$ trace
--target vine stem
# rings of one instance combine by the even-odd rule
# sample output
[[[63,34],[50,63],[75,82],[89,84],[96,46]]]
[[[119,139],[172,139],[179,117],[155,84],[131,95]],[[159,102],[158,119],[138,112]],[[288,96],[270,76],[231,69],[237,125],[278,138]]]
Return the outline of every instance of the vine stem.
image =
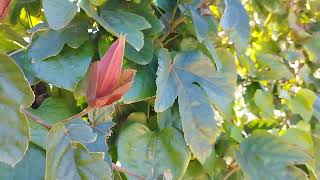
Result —
[[[232,170],[227,173],[227,174],[223,179],[223,180],[227,180],[232,174],[240,169],[240,167],[238,166],[232,169]]]
[[[117,171],[122,172],[128,175],[136,178],[140,180],[146,180],[147,178],[143,176],[138,175],[128,170],[117,165],[113,163],[112,164],[112,168]]]
[[[169,23],[169,27],[168,32],[167,30],[159,40],[160,43],[162,43],[174,30],[177,26],[185,21],[185,17],[183,15],[181,16],[177,19],[171,23]]]
[[[87,107],[86,109],[85,109],[79,113],[67,118],[61,121],[64,123],[70,122],[71,121],[77,118],[80,118],[85,115],[92,111],[94,108]]]
[[[23,108],[21,108],[21,110],[25,115],[27,117],[39,124],[45,128],[49,130],[53,127],[52,126],[44,122],[44,120],[43,120],[39,117],[35,115]]]

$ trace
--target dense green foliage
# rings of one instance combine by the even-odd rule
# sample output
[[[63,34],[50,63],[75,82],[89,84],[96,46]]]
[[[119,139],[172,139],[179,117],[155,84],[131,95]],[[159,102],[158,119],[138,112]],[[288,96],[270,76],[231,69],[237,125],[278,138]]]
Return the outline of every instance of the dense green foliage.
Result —
[[[320,179],[320,0],[10,0],[0,0],[0,78],[0,179],[8,180],[21,179],[39,180],[70,179],[156,179],[271,180]],[[87,106],[86,94],[90,64],[102,58],[111,45],[121,34],[125,34],[126,42],[123,69],[133,69],[137,71],[131,89],[119,101],[107,106],[96,108],[84,116],[65,121],[65,119],[84,110]]]

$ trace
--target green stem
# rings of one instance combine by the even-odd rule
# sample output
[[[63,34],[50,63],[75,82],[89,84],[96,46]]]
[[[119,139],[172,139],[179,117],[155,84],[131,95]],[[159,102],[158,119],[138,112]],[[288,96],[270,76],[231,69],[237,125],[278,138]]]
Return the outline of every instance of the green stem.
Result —
[[[146,180],[147,178],[143,176],[138,175],[128,170],[117,165],[113,163],[112,164],[112,168],[117,171],[122,172],[128,175],[136,178],[137,179],[142,180]]]
[[[43,120],[39,117],[35,115],[23,108],[21,108],[21,110],[25,115],[25,116],[34,121],[45,128],[49,130],[53,127],[52,126],[44,122],[44,120]]]
[[[66,123],[78,118],[80,118],[85,115],[92,111],[94,108],[90,108],[88,107],[79,113],[63,120],[61,121],[64,123]]]

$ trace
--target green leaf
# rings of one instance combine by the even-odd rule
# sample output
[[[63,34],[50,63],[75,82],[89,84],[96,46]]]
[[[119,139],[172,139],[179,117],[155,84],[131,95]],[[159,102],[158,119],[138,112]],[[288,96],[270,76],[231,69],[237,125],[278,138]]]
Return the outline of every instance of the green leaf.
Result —
[[[247,179],[266,179],[270,180],[287,179],[290,174],[288,170],[289,165],[300,164],[306,163],[311,159],[307,152],[293,144],[288,143],[280,138],[265,131],[260,130],[254,133],[240,144],[240,150],[235,150],[236,160],[240,166],[244,173]]]
[[[245,124],[244,127],[245,132],[248,134],[252,133],[254,130],[259,129],[263,129],[268,130],[270,129],[279,127],[279,123],[275,122],[277,121],[271,120],[260,119],[257,119],[253,120]]]
[[[200,11],[197,10],[195,6],[189,5],[189,8],[191,12],[191,17],[193,21],[194,26],[196,33],[197,39],[201,42],[202,42],[208,38],[209,38],[210,33],[215,33],[217,32],[217,28],[213,16],[201,16]]]
[[[114,106],[113,105],[109,105],[107,106],[96,108],[91,112],[88,113],[88,117],[90,122],[94,124],[99,124],[111,121],[112,119],[112,114],[114,110]]]
[[[106,106],[98,108],[97,108],[92,112],[89,113],[88,116],[91,123],[90,125],[94,133],[98,134],[96,140],[90,143],[85,143],[85,145],[91,153],[92,152],[105,152],[105,160],[109,160],[108,153],[107,153],[109,149],[107,144],[106,143],[107,139],[110,137],[112,132],[111,129],[114,125],[113,121],[112,120],[112,113],[114,108],[113,105],[109,105],[111,106]]]
[[[260,68],[258,72],[256,73],[257,75],[257,79],[260,80],[276,80],[285,79],[289,80],[294,78],[294,77],[287,67],[282,63],[280,57],[270,54],[262,54],[258,55],[256,60]]]
[[[155,68],[153,67],[155,63],[150,63],[149,65],[145,66],[141,66],[133,64],[127,63],[125,66],[129,68],[137,70],[132,87],[131,88],[125,95],[123,99],[123,102],[127,104],[147,99],[154,96],[156,91],[156,86],[155,81],[156,77]]]
[[[198,160],[202,163],[207,159],[210,154],[216,138],[217,125],[214,117],[214,113],[212,109],[211,105],[206,96],[200,88],[192,84],[185,84],[184,87],[184,91],[179,92],[179,109],[182,120],[182,125],[185,139],[191,150]]]
[[[257,89],[254,96],[254,101],[257,106],[259,109],[261,113],[262,117],[266,118],[267,119],[272,119],[274,116],[274,108],[273,97],[271,93],[265,92],[260,89]]]
[[[100,6],[104,4],[107,0],[90,0],[90,3],[96,6]]]
[[[317,150],[314,144],[313,138],[310,132],[303,130],[295,128],[289,128],[281,138],[282,139],[288,143],[294,145],[305,152],[311,157],[314,157],[307,162],[306,161],[306,166],[313,172],[317,173],[317,161],[315,155],[315,153]],[[290,173],[292,177],[291,179],[298,179],[296,180],[303,179],[309,179],[307,175],[302,170],[298,168],[295,170],[296,169],[289,168],[289,170],[293,171]]]
[[[141,50],[144,44],[144,36],[141,30],[151,28],[151,25],[142,17],[138,15],[131,13],[120,11],[116,11],[102,10],[100,17],[98,14],[91,6],[88,0],[82,0],[80,3],[80,7],[86,12],[88,16],[93,18],[106,30],[113,35],[118,36],[122,33],[122,34],[126,34],[126,41],[130,44],[137,50]]]
[[[311,135],[309,132],[299,129],[295,128],[291,128],[286,130],[285,134],[281,136],[281,139],[285,141],[290,144],[294,145],[310,155],[312,158],[314,151],[313,140]]]
[[[313,109],[314,103],[317,97],[314,92],[308,89],[301,89],[296,95],[296,96],[289,100],[289,107],[290,107],[293,113],[295,113],[300,114],[303,119],[307,121],[309,121],[311,118],[313,113]]]
[[[33,69],[35,73],[38,78],[47,82],[55,86],[63,88],[70,91],[74,90],[77,84],[82,78],[86,73],[91,61],[93,54],[93,48],[90,43],[86,43],[75,50],[69,48],[65,48],[60,54],[54,57],[49,58],[44,61],[38,62],[33,65]]]
[[[65,44],[73,48],[77,48],[83,44],[88,38],[88,22],[84,18],[79,16],[75,19],[66,27],[60,30],[49,30],[44,32],[40,32],[38,38],[35,39],[31,44],[28,51],[29,55],[32,59],[33,62],[37,62],[41,61],[50,57],[56,56],[63,48]]]
[[[320,97],[318,96],[317,96],[314,102],[313,108],[314,110],[314,114],[315,118],[317,118],[319,122],[320,120]]]
[[[11,56],[12,59],[17,63],[24,73],[25,77],[26,77],[30,84],[36,84],[38,80],[37,79],[35,76],[35,74],[32,68],[32,60],[28,55],[27,51],[23,51],[16,53]]]
[[[165,128],[159,132],[154,132],[150,131],[147,127],[139,123],[133,123],[120,132],[118,144],[118,159],[123,167],[131,171],[143,176],[150,177],[156,177],[164,173],[165,171],[170,170],[171,174],[172,174],[174,179],[180,179],[183,175],[186,169],[189,162],[191,153],[189,151],[184,141],[183,136],[179,131],[173,128]],[[132,179],[131,176],[127,178]]]
[[[155,110],[160,113],[172,105],[176,97],[179,96],[179,109],[182,120],[182,125],[186,142],[190,146],[191,150],[202,164],[210,153],[216,137],[216,122],[214,118],[214,113],[211,104],[212,101],[219,111],[226,117],[230,117],[232,113],[233,94],[235,83],[235,67],[233,57],[226,51],[220,51],[225,64],[224,68],[222,72],[216,72],[211,60],[203,54],[197,51],[190,51],[177,54],[172,64],[169,52],[163,48],[159,54],[159,64],[156,81],[157,85],[157,89],[155,105]],[[193,83],[198,83],[201,87],[195,84]]]
[[[308,174],[306,173],[305,172],[305,171],[295,166],[289,166],[287,169],[287,174],[285,179],[292,180],[309,180]]]
[[[46,180],[65,179],[111,179],[111,170],[108,164],[103,160],[104,154],[102,153],[89,153],[85,147],[81,144],[76,142],[72,142],[67,133],[67,131],[62,123],[58,123],[51,129],[47,137],[48,138],[47,142],[46,163]]]
[[[177,2],[175,1],[177,0],[155,0],[155,5],[168,12],[172,12],[173,9]]]
[[[138,64],[145,65],[152,61],[153,57],[154,48],[153,41],[151,38],[148,38],[144,39],[144,44],[142,49],[138,51],[135,48],[128,44],[125,49],[125,57],[132,61],[133,61]]]
[[[196,33],[197,38],[199,42],[203,43],[211,54],[211,55],[214,60],[217,67],[217,70],[220,71],[222,67],[221,61],[218,56],[215,48],[214,47],[213,43],[209,38],[212,33],[216,33],[217,32],[217,28],[213,16],[201,16],[200,11],[197,10],[196,7],[189,5],[189,8],[191,12],[191,16],[194,26]]]
[[[238,57],[237,57],[239,61],[240,66],[242,66],[246,69],[246,73],[250,76],[252,77],[256,77],[256,70],[255,65],[254,63],[250,57],[244,54],[238,54]]]
[[[92,128],[89,125],[89,124],[81,119],[76,119],[78,120],[74,120],[68,124],[67,129],[69,136],[72,141],[76,141],[82,143],[90,143],[96,141],[97,137],[97,134],[93,132]]]
[[[0,24],[0,40],[1,38],[0,45],[0,53],[7,53],[15,50],[18,49],[27,45],[26,41],[23,39],[22,35],[18,34],[14,29],[10,28],[10,26],[5,24]]]
[[[76,14],[78,9],[76,2],[73,2],[69,0],[43,0],[42,2],[44,11],[49,24],[51,28],[57,30],[61,29],[67,25],[69,24]]]
[[[36,115],[42,119],[47,123],[51,125],[53,125],[64,119],[69,117],[77,113],[76,109],[68,104],[67,100],[62,98],[55,98],[49,97],[43,102],[39,108],[35,109],[30,108],[27,110]],[[31,141],[35,144],[45,149],[46,139],[46,135],[47,137],[48,130],[35,122],[31,120],[29,120],[31,136]]]
[[[223,179],[225,176],[227,172],[226,171],[227,164],[226,163],[222,158],[218,157],[216,153],[213,149],[210,155],[203,165],[203,167],[207,173],[211,176],[212,179]]]
[[[224,116],[228,117],[232,115],[231,109],[233,102],[233,94],[235,90],[236,80],[236,70],[233,56],[227,51],[219,49],[218,54],[223,61],[223,68],[221,72],[216,72],[213,64],[212,64],[210,59],[200,52],[196,51],[192,51],[180,53],[174,58],[173,63],[167,50],[161,49],[158,58],[159,64],[156,81],[157,85],[157,91],[156,96],[155,109],[157,112],[161,112],[171,106],[178,95],[178,87],[183,88],[184,84],[181,80],[192,84],[195,82],[199,84],[210,98],[216,107]]]
[[[20,108],[27,107],[31,105],[34,99],[34,95],[28,82],[25,78],[22,71],[18,66],[9,56],[0,53],[0,115],[1,113],[0,127],[1,131],[0,132],[1,137],[0,144],[0,161],[8,164],[14,166],[21,160],[25,153],[28,147],[30,136],[29,132],[28,123],[24,115],[20,112]]]
[[[158,128],[161,130],[165,128],[166,127],[174,127],[182,131],[183,131],[182,127],[181,118],[179,112],[179,110],[177,104],[175,104],[170,108],[162,112],[159,112],[157,115],[157,120]]]
[[[36,146],[30,143],[27,151],[24,157],[15,167],[11,167],[3,163],[0,164],[0,169],[1,179],[6,180],[15,180],[19,179],[30,180],[43,180],[45,175],[45,151]]]
[[[128,42],[137,50],[141,50],[144,44],[143,40],[144,38],[143,33],[140,31],[146,29],[151,28],[151,26],[146,19],[140,16],[135,14],[122,11],[116,11],[102,10],[100,17],[107,23],[111,26],[112,31],[116,32],[116,34],[121,34],[121,33],[126,35],[127,42]]]
[[[236,125],[231,122],[228,121],[223,123],[224,127],[226,134],[227,134],[236,141],[240,143],[244,140],[242,133],[242,129]]]
[[[159,33],[163,31],[164,27],[164,24],[160,21],[162,20],[157,17],[157,14],[154,9],[155,9],[151,1],[152,0],[146,0],[141,2],[140,0],[132,1],[126,1],[108,0],[108,2],[104,7],[104,9],[111,10],[111,11],[115,9],[132,13],[136,14],[143,17],[150,23],[151,27],[147,29],[143,30],[144,34],[149,35],[158,36]]]
[[[314,134],[312,138],[313,138],[314,146],[314,162],[313,160],[314,164],[313,165],[315,174],[318,179],[320,176],[320,138],[319,134]]]
[[[208,180],[210,179],[208,175],[201,165],[197,160],[192,160],[194,161],[190,161],[190,162],[187,169],[185,174],[184,175],[182,179],[185,180],[192,180],[196,179],[201,180]]]
[[[178,95],[178,85],[176,82],[175,78],[172,74],[171,70],[172,61],[169,52],[163,49],[159,51],[158,59],[158,63],[160,65],[158,66],[156,82],[157,88],[156,94],[155,107],[154,107],[156,112],[162,112],[173,105],[174,102]]]
[[[296,15],[294,11],[294,9],[290,9],[289,11],[288,18],[288,26],[293,30],[294,34],[298,36],[300,38],[306,38],[310,37],[310,34],[307,33],[304,28],[301,27],[298,21],[299,21],[297,16]]]
[[[316,34],[312,36],[309,40],[306,41],[303,45],[307,52],[310,60],[315,63],[320,64],[320,54],[319,50],[320,48],[320,33],[316,33]]]
[[[226,7],[225,9],[222,17],[220,23],[224,30],[228,32],[232,41],[234,41],[236,47],[239,51],[243,52],[246,48],[248,44],[250,36],[250,32],[249,17],[246,11],[240,1],[241,0],[225,0]]]

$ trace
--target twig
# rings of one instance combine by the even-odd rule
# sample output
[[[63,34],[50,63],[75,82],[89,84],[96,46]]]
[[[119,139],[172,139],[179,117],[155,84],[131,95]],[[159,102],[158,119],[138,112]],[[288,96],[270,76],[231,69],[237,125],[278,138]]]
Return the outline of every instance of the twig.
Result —
[[[39,117],[35,115],[23,108],[21,108],[21,110],[25,115],[26,116],[32,120],[39,124],[45,128],[49,130],[53,127],[52,126],[44,122],[44,120],[43,120]]]
[[[168,29],[159,40],[160,44],[161,43],[173,32],[174,32],[174,29],[181,23],[185,21],[184,13],[181,13],[181,16],[175,20],[174,21],[177,12],[180,1],[181,0],[177,0],[176,4],[172,12],[170,20],[168,22]]]
[[[83,116],[87,114],[95,108],[90,108],[88,107],[79,113],[63,120],[61,121],[64,123],[66,123],[73,120],[77,118],[81,118]]]
[[[172,16],[171,17],[170,22],[174,22],[173,21],[175,17],[176,13],[177,12],[180,1],[181,0],[177,0],[176,4],[172,12]]]
[[[185,21],[185,17],[183,15],[181,16],[172,23],[169,23],[169,27],[168,31],[165,32],[163,36],[159,39],[159,42],[162,43],[174,30],[177,26]]]
[[[138,175],[128,170],[117,165],[113,163],[112,164],[112,168],[116,170],[117,171],[122,172],[128,175],[136,178],[140,180],[146,180],[147,178],[143,176]]]
[[[240,169],[238,165],[237,167],[233,168],[232,170],[227,173],[227,174],[223,179],[223,180],[227,180],[232,174]]]

